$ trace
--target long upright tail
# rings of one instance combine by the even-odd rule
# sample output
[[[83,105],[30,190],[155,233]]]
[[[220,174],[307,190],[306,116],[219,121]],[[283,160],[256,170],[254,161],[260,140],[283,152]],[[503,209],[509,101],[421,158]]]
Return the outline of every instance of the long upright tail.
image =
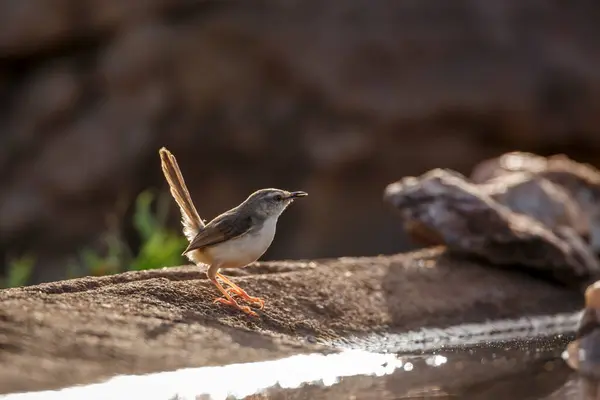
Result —
[[[159,151],[161,162],[162,170],[170,188],[170,191],[180,209],[182,218],[183,232],[187,239],[191,242],[200,230],[204,227],[204,223],[201,219],[192,201],[188,190],[176,160],[173,154],[169,152],[166,148],[162,147]]]

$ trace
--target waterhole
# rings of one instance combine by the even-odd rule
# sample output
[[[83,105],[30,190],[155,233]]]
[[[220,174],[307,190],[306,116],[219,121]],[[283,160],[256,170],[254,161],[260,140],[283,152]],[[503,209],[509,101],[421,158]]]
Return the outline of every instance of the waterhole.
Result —
[[[579,381],[578,376],[561,357],[568,343],[573,340],[579,313],[453,326],[441,329],[424,329],[412,332],[376,334],[348,338],[330,344],[341,351],[331,354],[304,354],[271,361],[183,369],[139,376],[118,376],[101,383],[67,388],[58,390],[5,395],[2,399],[128,399],[137,398],[146,400],[189,399],[397,399],[557,399],[588,398],[596,387],[593,383]]]

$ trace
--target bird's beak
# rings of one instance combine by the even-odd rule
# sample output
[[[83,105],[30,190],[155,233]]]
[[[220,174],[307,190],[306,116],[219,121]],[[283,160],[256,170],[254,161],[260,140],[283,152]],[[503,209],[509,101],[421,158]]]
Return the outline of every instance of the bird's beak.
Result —
[[[306,192],[300,191],[295,191],[290,193],[289,198],[293,199],[294,198],[304,197],[308,195]]]

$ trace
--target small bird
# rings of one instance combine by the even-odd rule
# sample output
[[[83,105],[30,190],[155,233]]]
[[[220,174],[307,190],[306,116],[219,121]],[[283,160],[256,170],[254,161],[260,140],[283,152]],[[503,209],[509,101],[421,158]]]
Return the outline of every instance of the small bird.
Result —
[[[236,294],[251,304],[258,305],[261,310],[264,306],[264,299],[251,296],[225,276],[218,271],[222,268],[241,268],[259,259],[270,246],[274,238],[278,218],[296,198],[307,196],[305,191],[289,191],[272,188],[262,189],[253,193],[239,205],[216,217],[207,224],[201,219],[193,203],[175,157],[163,146],[159,151],[162,170],[169,185],[171,194],[179,207],[182,218],[183,232],[189,243],[183,253],[190,261],[197,265],[201,263],[208,265],[207,276],[224,296],[216,299],[214,303],[221,303],[235,307],[253,316],[258,316],[250,307],[239,305],[231,295]],[[225,289],[217,278],[230,288]]]

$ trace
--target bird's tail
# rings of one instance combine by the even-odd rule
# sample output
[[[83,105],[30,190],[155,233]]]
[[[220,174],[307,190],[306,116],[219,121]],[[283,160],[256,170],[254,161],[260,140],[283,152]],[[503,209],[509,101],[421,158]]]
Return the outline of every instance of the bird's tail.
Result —
[[[163,146],[159,151],[162,170],[170,188],[170,191],[180,210],[182,218],[183,232],[188,241],[192,241],[199,231],[204,227],[204,223],[200,217],[192,201],[188,190],[174,155],[165,148]]]

